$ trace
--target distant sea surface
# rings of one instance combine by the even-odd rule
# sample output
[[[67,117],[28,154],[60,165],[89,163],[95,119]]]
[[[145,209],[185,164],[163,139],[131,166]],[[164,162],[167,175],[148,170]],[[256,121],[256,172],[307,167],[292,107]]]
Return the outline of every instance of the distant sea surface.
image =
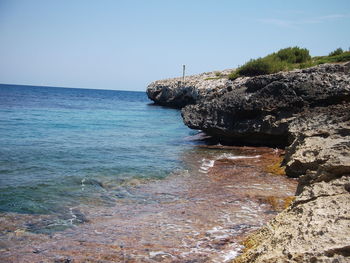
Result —
[[[184,138],[195,133],[183,125],[179,111],[151,105],[144,92],[115,91],[8,85],[0,85],[0,212],[5,213],[11,212],[27,214],[52,214],[63,215],[69,212],[69,208],[79,204],[94,205],[108,205],[123,197],[125,193],[122,186],[131,180],[141,180],[160,179],[183,167],[181,158],[182,152],[192,146]]]

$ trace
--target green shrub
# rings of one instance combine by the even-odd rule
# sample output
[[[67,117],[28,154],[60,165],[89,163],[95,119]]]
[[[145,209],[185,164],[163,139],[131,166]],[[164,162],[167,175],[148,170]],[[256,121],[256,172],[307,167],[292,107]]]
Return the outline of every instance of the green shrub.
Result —
[[[203,79],[205,80],[217,80],[221,78],[222,77],[209,77],[207,78]]]
[[[343,50],[342,48],[337,48],[337,49],[333,51],[330,53],[329,52],[329,56],[335,56],[340,55],[345,52]]]
[[[329,56],[317,57],[314,58],[314,63],[317,64],[332,63],[343,62],[350,61],[350,51],[346,52],[344,52],[338,55]]]
[[[288,48],[282,49],[280,50],[275,54],[280,60],[285,61],[292,64],[297,63],[304,63],[311,60],[311,57],[308,50],[297,47],[290,47]]]
[[[239,73],[238,75],[237,70],[232,71],[228,76],[228,79],[233,80],[239,77]]]
[[[229,79],[233,80],[240,76],[255,76],[259,75],[276,73],[276,72],[293,69],[299,67],[302,63],[304,67],[311,61],[311,57],[308,50],[297,47],[291,47],[279,50],[277,53],[273,53],[262,58],[254,59],[250,60],[245,64],[229,75]]]
[[[323,56],[311,58],[308,50],[303,48],[295,47],[291,47],[282,49],[275,53],[270,54],[262,58],[252,59],[229,74],[228,79],[233,80],[242,76],[253,76],[276,73],[276,72],[294,69],[297,68],[306,68],[325,63],[332,63],[350,61],[350,52],[345,52],[340,48],[337,49],[329,54],[329,56]]]
[[[287,69],[287,65],[288,64],[283,61],[276,59],[275,57],[267,56],[268,57],[251,60],[237,70],[237,73],[242,76],[254,76],[266,74],[270,74]]]
[[[302,69],[311,67],[317,65],[312,61],[307,61],[309,62],[301,63],[299,66],[299,68]]]

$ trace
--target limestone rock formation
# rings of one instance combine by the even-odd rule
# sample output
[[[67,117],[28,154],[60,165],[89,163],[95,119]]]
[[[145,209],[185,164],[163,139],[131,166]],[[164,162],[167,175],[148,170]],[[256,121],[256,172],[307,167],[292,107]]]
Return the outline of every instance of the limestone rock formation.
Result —
[[[328,64],[307,69],[261,76],[236,80],[231,84],[232,90],[228,91],[214,99],[203,100],[196,104],[183,108],[182,113],[185,124],[191,128],[203,130],[209,134],[219,137],[222,141],[227,142],[250,144],[272,145],[288,146],[289,124],[303,109],[337,104],[343,101],[350,101],[350,83],[349,66],[337,64]]]
[[[185,81],[181,78],[175,78],[156,81],[147,86],[147,93],[149,98],[159,105],[172,107],[181,108],[189,104],[193,104],[197,103],[204,98],[208,99],[211,95],[215,95],[227,86],[228,81],[226,76],[233,70],[228,68],[227,70],[204,73],[198,75],[188,76],[185,77]]]
[[[319,182],[305,188],[304,193],[297,197],[293,205],[278,215],[266,226],[250,237],[250,241],[253,246],[233,262],[240,263],[246,262],[248,263],[269,262],[273,263],[284,262],[349,262],[350,252],[350,246],[349,223],[350,219],[349,210],[350,201],[348,189],[345,186],[349,185],[350,180],[350,176],[344,176],[328,183],[324,182]]]
[[[350,262],[350,126],[350,104],[346,103],[327,107],[318,107],[312,110],[305,111],[292,121],[289,127],[294,141],[286,150],[285,162],[287,167],[286,172],[292,176],[300,176],[296,198],[293,204],[275,218],[272,222],[250,237],[255,244],[235,261],[240,263],[249,262]]]

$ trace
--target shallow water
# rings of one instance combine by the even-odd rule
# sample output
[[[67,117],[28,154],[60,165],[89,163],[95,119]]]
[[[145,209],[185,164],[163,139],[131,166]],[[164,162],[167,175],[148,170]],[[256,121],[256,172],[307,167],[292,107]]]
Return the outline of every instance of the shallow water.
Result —
[[[134,181],[124,187],[126,197],[115,202],[114,207],[97,206],[93,209],[82,205],[74,208],[73,214],[84,214],[86,220],[84,224],[74,225],[68,229],[47,235],[30,232],[24,229],[13,229],[2,235],[2,251],[0,259],[7,261],[20,262],[60,261],[74,260],[74,262],[228,262],[240,253],[242,247],[239,242],[249,233],[262,226],[276,214],[276,207],[272,207],[268,200],[272,197],[282,202],[280,206],[282,210],[284,198],[294,194],[296,182],[283,176],[272,175],[265,172],[266,165],[279,159],[279,153],[272,149],[264,148],[252,148],[212,149],[205,147],[196,147],[184,153],[183,157],[189,170],[179,170],[165,179],[145,182]],[[44,218],[22,218],[16,214],[8,222],[13,222],[18,227],[22,221],[24,227],[29,221],[40,222]],[[214,161],[214,165],[203,172],[203,165],[208,160]]]
[[[181,158],[182,152],[190,148],[190,143],[183,139],[195,133],[183,125],[179,111],[151,105],[144,92],[72,89],[40,87],[0,85],[0,212],[12,212],[30,214],[47,214],[56,220],[53,224],[65,224],[71,215],[70,208],[82,203],[94,206],[93,203],[109,206],[114,204],[115,199],[122,198],[124,191],[120,185],[132,179],[146,180],[167,177],[173,170],[183,168]]]
[[[0,85],[0,262],[216,262],[228,262],[241,252],[240,240],[267,222],[284,206],[284,199],[294,194],[296,182],[283,176],[272,175],[266,172],[266,166],[279,160],[280,151],[266,148],[211,146],[203,144],[204,135],[183,126],[179,111],[150,105],[144,93],[130,92],[11,86]]]

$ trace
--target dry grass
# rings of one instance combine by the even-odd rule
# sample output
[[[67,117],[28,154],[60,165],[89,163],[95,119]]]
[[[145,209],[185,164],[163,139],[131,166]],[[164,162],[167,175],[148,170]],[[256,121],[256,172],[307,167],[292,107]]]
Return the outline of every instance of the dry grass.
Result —
[[[295,199],[295,196],[287,196],[289,197],[285,197],[284,200],[284,209],[287,209],[292,203]]]
[[[276,159],[272,164],[266,166],[264,170],[265,172],[270,173],[276,175],[285,175],[285,167],[281,166],[281,164],[283,160],[283,156],[281,156],[277,158]]]
[[[294,200],[295,200],[295,196],[279,197],[281,196],[267,196],[264,201],[269,204],[270,204],[273,210],[277,212],[280,212],[289,207]]]
[[[269,196],[266,198],[266,202],[271,205],[272,209],[275,211],[280,211],[281,209],[281,203],[280,205],[281,198],[276,196]]]
[[[258,230],[249,235],[246,239],[241,242],[241,246],[242,244],[244,246],[243,253],[237,257],[231,262],[234,263],[239,263],[254,262],[256,255],[255,253],[250,253],[253,251],[258,247],[261,245],[264,240],[268,239],[269,235],[268,229],[262,228]]]

